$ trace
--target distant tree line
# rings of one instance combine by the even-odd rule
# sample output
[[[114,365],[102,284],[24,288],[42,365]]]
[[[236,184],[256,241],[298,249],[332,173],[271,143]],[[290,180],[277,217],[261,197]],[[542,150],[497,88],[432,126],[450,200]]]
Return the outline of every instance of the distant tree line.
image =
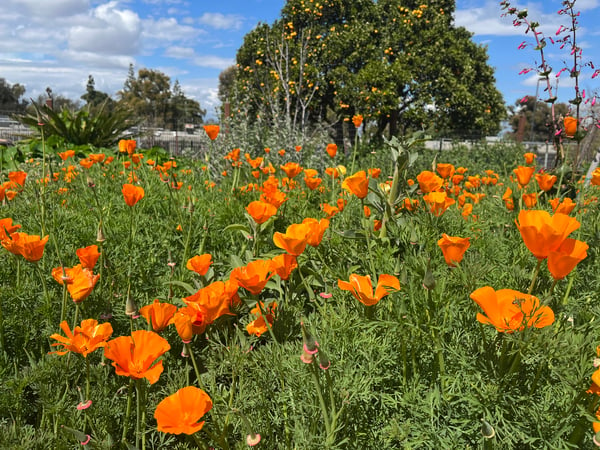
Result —
[[[131,63],[123,88],[116,95],[116,99],[106,93],[96,89],[93,75],[89,75],[85,93],[76,101],[54,93],[49,86],[45,93],[32,100],[39,106],[46,105],[58,112],[64,109],[74,112],[84,108],[92,115],[100,111],[104,114],[119,110],[127,110],[133,122],[149,128],[160,128],[172,130],[183,130],[186,124],[202,124],[207,111],[202,109],[199,102],[186,96],[178,80],[172,84],[169,76],[157,70],[141,68],[136,75]],[[34,104],[24,98],[26,90],[24,86],[18,83],[10,85],[4,78],[0,78],[0,114],[11,115],[27,113],[35,114]]]

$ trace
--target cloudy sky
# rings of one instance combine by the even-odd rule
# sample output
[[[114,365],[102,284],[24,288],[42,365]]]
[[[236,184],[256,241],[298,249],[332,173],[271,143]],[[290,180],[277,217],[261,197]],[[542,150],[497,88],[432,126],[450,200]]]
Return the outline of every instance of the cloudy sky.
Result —
[[[131,62],[137,70],[144,67],[158,70],[179,81],[186,95],[196,99],[214,116],[219,73],[235,62],[235,55],[246,34],[260,22],[272,23],[278,16],[285,0],[228,0],[214,2],[195,0],[1,0],[0,8],[0,76],[12,84],[19,83],[26,86],[26,97],[37,98],[49,85],[55,93],[77,100],[84,92],[89,74],[93,75],[97,89],[113,95],[122,88]],[[489,63],[495,68],[498,87],[509,105],[526,94],[535,95],[536,78],[533,72],[518,76],[521,70],[534,65],[538,56],[531,46],[518,50],[520,42],[532,42],[532,36],[524,34],[524,29],[513,27],[510,19],[502,17],[498,0],[458,0],[455,22],[475,33],[474,40],[488,47]],[[584,50],[584,61],[594,61],[600,69],[600,46],[592,44],[600,39],[600,30],[595,19],[600,15],[600,0],[578,0],[576,6],[581,12],[578,39]],[[562,0],[513,3],[520,8],[528,8],[531,17],[539,21],[545,34],[551,36],[567,18],[555,14],[561,8]],[[568,52],[549,45],[548,53],[555,68],[562,68],[569,57]],[[590,81],[591,70],[587,67],[581,84],[589,92],[600,89],[600,77]],[[570,95],[568,75],[560,77],[559,98]]]

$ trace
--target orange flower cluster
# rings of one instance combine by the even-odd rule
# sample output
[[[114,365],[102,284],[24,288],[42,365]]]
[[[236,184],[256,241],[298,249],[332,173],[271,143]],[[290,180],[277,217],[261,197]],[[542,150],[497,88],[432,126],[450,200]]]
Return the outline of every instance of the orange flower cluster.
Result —
[[[579,221],[565,214],[557,213],[552,216],[546,211],[540,210],[534,210],[530,211],[522,210],[519,214],[516,224],[527,247],[538,260],[548,259],[548,269],[555,280],[562,279],[572,271],[578,263],[587,257],[588,244],[574,239],[568,238],[569,234],[580,227]]]
[[[100,277],[100,274],[93,275],[93,269],[100,255],[97,245],[92,245],[87,247],[78,249],[76,252],[81,263],[71,268],[59,267],[52,269],[52,277],[61,285],[66,285],[68,291],[72,299],[76,303],[80,303],[86,299],[91,293]]]
[[[22,232],[16,232],[21,226],[12,224],[12,219],[7,218],[0,220],[0,244],[7,250],[15,255],[19,255],[31,262],[38,262],[43,256],[45,245],[49,239],[49,235],[42,238],[38,235],[32,235]]]

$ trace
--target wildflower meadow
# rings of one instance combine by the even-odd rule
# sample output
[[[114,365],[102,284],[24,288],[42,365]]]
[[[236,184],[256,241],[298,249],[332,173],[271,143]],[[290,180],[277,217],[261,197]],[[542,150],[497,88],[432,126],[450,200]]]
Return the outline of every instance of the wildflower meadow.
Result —
[[[600,168],[588,173],[577,153],[588,127],[578,103],[572,114],[555,122],[554,143],[561,158],[555,168],[542,166],[539,155],[513,143],[481,144],[470,149],[428,150],[420,133],[370,142],[365,131],[369,122],[358,113],[347,119],[357,132],[355,141],[345,147],[323,139],[279,141],[276,148],[245,145],[244,134],[229,121],[204,126],[201,154],[175,156],[160,148],[141,148],[137,140],[121,138],[114,146],[72,145],[47,138],[49,123],[38,120],[36,138],[0,152],[0,448],[21,449],[121,448],[126,449],[327,449],[585,449],[600,445],[600,305],[599,249],[600,245]],[[507,5],[507,12],[523,22],[527,16]]]

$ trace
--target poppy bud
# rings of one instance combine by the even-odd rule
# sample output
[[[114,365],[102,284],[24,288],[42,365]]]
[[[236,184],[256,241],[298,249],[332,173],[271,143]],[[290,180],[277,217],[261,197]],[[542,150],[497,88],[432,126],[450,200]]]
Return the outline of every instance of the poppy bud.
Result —
[[[257,433],[249,433],[246,438],[246,442],[248,446],[256,446],[261,440],[261,435]]]
[[[422,284],[425,289],[430,290],[434,289],[436,284],[436,281],[433,274],[430,269],[428,264],[428,266],[424,276]]]
[[[101,227],[99,227],[97,233],[96,241],[100,243],[104,242],[106,239]]]
[[[492,439],[495,435],[495,431],[493,427],[486,421],[483,419],[481,419],[482,424],[481,427],[481,432],[484,438],[487,439]]]
[[[331,364],[329,359],[323,351],[319,351],[318,358],[319,356],[319,367],[323,370],[328,370]]]
[[[134,300],[128,295],[126,303],[125,314],[133,318],[136,318],[139,314],[137,306]]]

